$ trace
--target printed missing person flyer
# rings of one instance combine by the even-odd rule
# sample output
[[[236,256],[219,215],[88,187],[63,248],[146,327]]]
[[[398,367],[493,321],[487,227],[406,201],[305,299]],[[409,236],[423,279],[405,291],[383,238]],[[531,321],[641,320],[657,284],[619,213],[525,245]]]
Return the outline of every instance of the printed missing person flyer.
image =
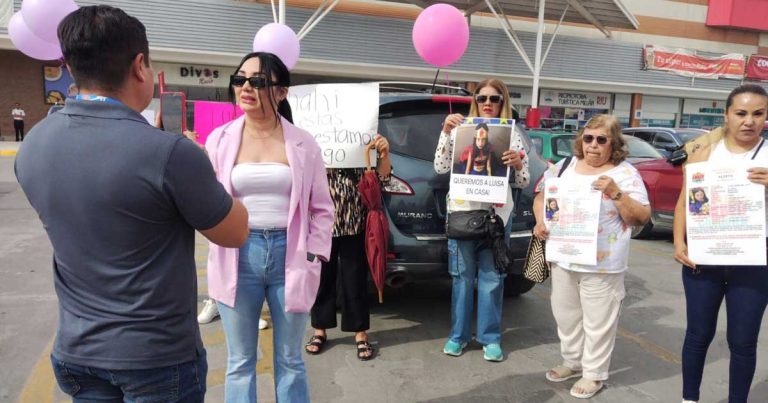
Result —
[[[503,163],[501,158],[504,151],[509,150],[513,141],[515,120],[511,119],[466,118],[462,125],[456,128],[450,184],[450,193],[453,198],[470,201],[494,203],[506,203],[507,197],[510,168]]]
[[[751,182],[747,179],[747,169],[756,165],[755,161],[705,162],[689,164],[685,169],[687,242],[689,258],[696,264],[707,265],[766,265],[766,244],[765,187]]]

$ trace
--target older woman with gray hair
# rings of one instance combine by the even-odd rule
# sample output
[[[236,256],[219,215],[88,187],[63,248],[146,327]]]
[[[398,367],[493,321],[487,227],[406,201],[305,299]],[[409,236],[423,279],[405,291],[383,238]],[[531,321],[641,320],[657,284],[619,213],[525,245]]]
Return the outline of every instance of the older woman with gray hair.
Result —
[[[596,265],[586,265],[552,261],[551,273],[552,281],[551,306],[557,324],[563,362],[546,372],[546,378],[553,382],[561,382],[575,377],[582,376],[569,391],[576,398],[590,398],[598,392],[608,378],[610,361],[614,345],[621,304],[625,295],[624,278],[628,266],[631,226],[643,224],[648,221],[651,211],[645,187],[637,170],[625,160],[628,154],[618,119],[609,115],[598,115],[589,120],[576,138],[572,159],[563,160],[545,173],[537,188],[538,193],[534,201],[534,214],[536,218],[534,236],[545,241],[549,234],[545,221],[543,189],[546,181],[559,176],[565,180],[584,182],[584,192],[599,190],[602,194],[599,216]],[[559,219],[563,220],[562,205]]]

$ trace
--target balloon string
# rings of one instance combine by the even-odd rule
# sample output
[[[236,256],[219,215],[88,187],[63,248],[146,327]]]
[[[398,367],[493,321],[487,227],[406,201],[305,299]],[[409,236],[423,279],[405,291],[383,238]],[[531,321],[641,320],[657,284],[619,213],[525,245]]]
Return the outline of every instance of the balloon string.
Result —
[[[452,111],[452,109],[451,94],[446,94],[448,95],[449,113],[450,114],[454,113]],[[450,85],[448,73],[447,69],[445,72],[446,87],[449,87]],[[448,88],[445,90],[448,91]]]

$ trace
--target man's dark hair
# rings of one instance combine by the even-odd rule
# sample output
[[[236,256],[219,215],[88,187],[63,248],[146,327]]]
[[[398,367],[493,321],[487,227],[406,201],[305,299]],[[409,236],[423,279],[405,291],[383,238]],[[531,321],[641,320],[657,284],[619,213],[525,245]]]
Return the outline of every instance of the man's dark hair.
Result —
[[[65,62],[69,65],[78,88],[101,89],[112,92],[120,88],[124,83],[128,75],[132,60],[140,53],[145,54],[145,64],[149,67],[149,47],[144,25],[137,19],[114,7],[102,5],[82,7],[68,15],[59,25],[58,34]]]
[[[744,84],[735,88],[728,96],[726,102],[726,113],[733,103],[733,100],[736,96],[741,94],[748,93],[759,95],[763,97],[768,98],[768,94],[765,89],[765,88],[760,85],[754,84]]]
[[[284,64],[276,55],[266,52],[252,52],[245,55],[242,59],[240,63],[234,71],[234,75],[237,75],[245,62],[252,58],[258,58],[260,62],[260,73],[267,77],[269,87],[273,86],[290,87],[290,72]],[[288,122],[293,123],[292,112],[289,102],[285,99],[278,104],[277,109],[272,106],[274,99],[271,91],[268,91],[268,97],[270,101],[270,106],[274,115],[277,120],[277,125],[280,124],[279,116],[283,116]],[[230,99],[233,104],[237,104],[234,88],[231,82],[228,91]],[[275,81],[271,80],[274,75]],[[260,108],[264,109],[263,103]]]

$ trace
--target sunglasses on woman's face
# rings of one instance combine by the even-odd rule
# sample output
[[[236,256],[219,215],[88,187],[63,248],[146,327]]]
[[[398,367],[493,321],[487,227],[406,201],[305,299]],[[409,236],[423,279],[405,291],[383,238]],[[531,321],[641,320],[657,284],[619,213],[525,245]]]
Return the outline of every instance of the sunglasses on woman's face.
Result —
[[[482,104],[486,102],[486,101],[490,101],[490,103],[496,104],[501,102],[502,100],[502,96],[500,95],[477,95],[476,94],[475,99],[478,104]]]
[[[265,76],[254,76],[248,77],[240,75],[232,75],[230,79],[232,86],[238,87],[242,87],[247,81],[253,89],[257,89],[264,88],[272,84]]]
[[[589,144],[596,140],[598,145],[603,145],[607,144],[608,140],[609,139],[605,136],[601,136],[601,135],[596,136],[589,134],[587,134],[582,137],[584,143]]]

